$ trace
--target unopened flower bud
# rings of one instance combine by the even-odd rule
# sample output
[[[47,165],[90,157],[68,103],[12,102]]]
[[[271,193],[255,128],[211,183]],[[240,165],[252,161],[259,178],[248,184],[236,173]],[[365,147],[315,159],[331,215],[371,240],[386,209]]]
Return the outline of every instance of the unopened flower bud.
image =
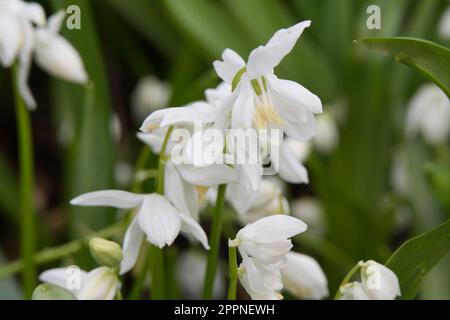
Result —
[[[101,238],[95,237],[90,240],[89,245],[91,253],[96,262],[103,266],[112,267],[119,266],[123,258],[122,250],[120,246],[115,242],[106,240]]]

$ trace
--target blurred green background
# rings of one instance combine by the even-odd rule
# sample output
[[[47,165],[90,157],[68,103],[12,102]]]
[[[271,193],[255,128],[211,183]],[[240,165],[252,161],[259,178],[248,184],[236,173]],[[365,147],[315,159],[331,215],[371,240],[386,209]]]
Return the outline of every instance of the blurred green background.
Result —
[[[406,108],[413,93],[426,80],[408,68],[351,41],[366,36],[411,36],[423,38],[448,46],[437,34],[437,23],[449,2],[442,0],[218,0],[49,0],[40,2],[48,13],[75,3],[81,7],[81,30],[64,30],[63,34],[80,51],[93,85],[86,88],[51,79],[43,72],[33,67],[30,84],[40,107],[32,115],[35,150],[36,180],[36,206],[39,217],[39,248],[60,243],[111,223],[115,217],[108,208],[70,208],[67,201],[80,193],[117,186],[115,172],[118,162],[134,163],[141,147],[134,136],[140,124],[133,119],[130,104],[131,93],[141,76],[152,75],[169,83],[172,91],[170,105],[178,106],[203,97],[203,90],[220,82],[210,65],[225,48],[232,48],[244,57],[255,47],[266,42],[276,30],[306,19],[312,20],[312,27],[307,29],[293,51],[275,71],[280,77],[298,81],[320,97],[326,108],[341,104],[345,109],[345,120],[339,124],[340,139],[338,148],[330,155],[313,154],[307,161],[311,183],[307,186],[289,186],[289,198],[308,195],[319,198],[325,210],[327,228],[325,234],[298,236],[296,248],[317,258],[327,273],[331,294],[354,263],[362,259],[373,259],[383,263],[405,239],[429,230],[450,217],[448,197],[439,197],[432,178],[425,168],[431,164],[441,165],[440,151],[426,145],[420,138],[406,139],[403,134]],[[18,258],[17,230],[18,200],[16,145],[13,103],[9,70],[0,69],[0,262]],[[448,254],[427,277],[418,298],[424,299],[450,299],[450,258]],[[409,181],[409,193],[400,195],[393,190],[390,176],[393,159],[398,152],[405,154]],[[0,297],[20,298],[20,289],[15,278],[0,279]],[[381,8],[381,30],[367,30],[367,7],[373,3]],[[111,134],[111,120],[116,114],[121,128],[119,136]],[[408,210],[408,220],[400,226],[396,217],[399,208]],[[81,254],[76,263],[89,266],[90,260]]]

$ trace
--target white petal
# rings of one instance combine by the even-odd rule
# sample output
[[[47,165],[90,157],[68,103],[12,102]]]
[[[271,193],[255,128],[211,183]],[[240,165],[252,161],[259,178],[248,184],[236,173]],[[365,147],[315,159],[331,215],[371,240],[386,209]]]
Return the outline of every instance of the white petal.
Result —
[[[162,145],[168,128],[164,128],[160,129],[154,130],[149,133],[145,133],[139,132],[136,134],[138,139],[142,142],[148,145],[151,149],[153,153],[158,154],[161,152]],[[169,149],[171,148],[166,148]]]
[[[182,107],[170,108],[163,118],[160,124],[161,127],[179,124],[187,124],[195,122],[207,123],[215,121],[216,113],[217,111],[208,103],[202,101],[198,101],[187,105]]]
[[[214,164],[206,167],[198,168],[192,165],[178,165],[177,169],[183,179],[187,182],[194,185],[201,186],[214,186],[227,183],[234,182],[238,181],[238,175],[234,169],[226,165]]]
[[[279,174],[282,179],[288,182],[293,183],[307,183],[309,182],[307,170],[303,165],[297,158],[293,152],[289,148],[289,146],[284,143],[281,146],[279,156]]]
[[[116,294],[120,284],[114,270],[110,268],[106,267],[99,267],[89,272],[85,280],[82,288],[78,297],[81,300],[113,300]]]
[[[301,35],[304,29],[310,26],[311,21],[303,21],[287,29],[281,29],[277,31],[265,46],[261,46],[253,50],[249,55],[247,67],[249,78],[252,79],[258,78],[268,73],[272,73],[273,70],[281,61],[293,48],[295,44]]]
[[[294,236],[307,230],[307,225],[299,219],[283,214],[278,214],[263,218],[253,223],[248,225],[239,231],[238,235],[243,239],[249,239],[256,242],[265,243],[277,242]]]
[[[144,234],[139,225],[137,218],[134,218],[128,227],[128,228],[124,237],[123,244],[123,259],[121,263],[120,270],[120,274],[124,274],[133,268],[136,263],[140,250],[142,241],[144,236]]]
[[[43,26],[44,25],[46,21],[45,14],[44,10],[41,5],[36,3],[32,3],[22,2],[22,8],[20,9],[23,16],[28,20],[29,20],[39,26]]]
[[[140,194],[136,194],[124,191],[118,190],[102,190],[83,194],[71,200],[71,205],[88,206],[106,206],[124,209],[129,209],[134,208],[140,205],[143,200],[145,196]]]
[[[269,266],[277,265],[278,266],[284,264],[285,260],[285,256],[293,246],[290,240],[282,240],[274,242],[262,244],[248,240],[243,242],[242,246],[246,251],[248,255],[266,265]]]
[[[191,234],[203,245],[206,250],[210,249],[208,242],[208,240],[206,234],[200,225],[192,218],[188,215],[186,214],[180,213],[180,217],[182,222],[182,230]]]
[[[0,62],[2,66],[6,68],[10,67],[13,63],[18,54],[21,38],[22,38],[21,29],[18,22],[16,18],[10,15],[2,14],[0,12]]]
[[[59,33],[63,23],[64,22],[65,14],[64,10],[59,10],[59,11],[53,14],[48,20],[46,29],[55,35]]]
[[[287,263],[282,267],[281,271],[284,285],[289,292],[301,299],[321,299],[328,296],[328,286],[326,277],[320,265],[311,257],[303,254],[292,252],[286,254]]]
[[[340,300],[370,300],[363,288],[360,282],[356,282],[351,283],[347,283],[344,287],[340,288],[341,295]]]
[[[223,100],[227,97],[231,95],[232,91],[231,90],[231,86],[230,84],[225,82],[221,82],[217,87],[213,89],[209,89],[205,90],[205,96],[208,103],[212,103],[213,104],[218,103]]]
[[[283,122],[283,129],[288,136],[295,139],[299,141],[308,141],[316,135],[316,122],[314,117],[312,113],[310,113],[306,116],[308,117],[307,122],[303,123],[294,122],[284,119]]]
[[[241,80],[240,84],[236,90],[237,97],[233,104],[231,124],[233,129],[242,129],[246,130],[252,127],[253,118],[255,110],[254,102],[253,97],[253,89],[252,89],[249,81],[247,80],[245,74]]]
[[[361,275],[362,285],[364,290],[371,300],[394,300],[396,296],[400,296],[400,288],[398,279],[394,272],[388,268],[383,265],[372,260],[365,262],[361,269]]]
[[[180,214],[170,203],[165,197],[157,194],[152,194],[145,197],[138,214],[138,221],[141,228],[145,233],[149,242],[161,248],[167,245],[171,245],[177,236],[180,230]]]
[[[223,53],[222,52],[222,57],[223,61],[213,61],[213,65],[218,76],[224,81],[231,84],[233,79],[237,72],[245,66],[245,62],[237,53],[230,49],[225,49]]]
[[[140,131],[145,132],[149,132],[160,127],[160,124],[165,115],[173,108],[166,108],[164,109],[160,109],[153,112],[145,119],[140,128]]]
[[[37,41],[35,51],[35,56],[36,62],[39,66],[50,74],[64,80],[76,83],[85,83],[88,79],[88,77],[81,58],[78,52],[66,39],[59,35],[55,35],[46,30],[37,30]]]
[[[22,97],[26,105],[32,110],[36,108],[36,103],[30,89],[28,85],[28,79],[31,66],[31,56],[35,41],[33,30],[31,25],[27,22],[22,21],[21,26],[23,34],[23,38],[22,39],[23,43],[20,51],[19,58],[19,64],[17,80],[18,82],[17,84]]]
[[[76,296],[78,296],[83,283],[84,283],[88,273],[86,271],[82,270],[77,267],[73,266],[74,267],[67,267],[50,269],[43,272],[39,275],[39,281],[52,284],[59,286],[68,290]]]

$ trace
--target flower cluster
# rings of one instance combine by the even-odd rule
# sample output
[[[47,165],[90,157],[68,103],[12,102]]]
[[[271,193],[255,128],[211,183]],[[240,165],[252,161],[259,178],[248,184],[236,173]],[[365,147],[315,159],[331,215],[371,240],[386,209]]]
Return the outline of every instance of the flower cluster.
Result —
[[[78,52],[66,39],[59,35],[65,15],[63,11],[57,12],[47,20],[43,9],[39,4],[26,2],[22,0],[0,0],[0,64],[4,67],[11,67],[18,59],[17,85],[24,101],[30,109],[35,109],[36,103],[27,84],[33,56],[35,61],[39,66],[50,74],[65,80],[77,83],[85,83],[88,79],[82,60]]]

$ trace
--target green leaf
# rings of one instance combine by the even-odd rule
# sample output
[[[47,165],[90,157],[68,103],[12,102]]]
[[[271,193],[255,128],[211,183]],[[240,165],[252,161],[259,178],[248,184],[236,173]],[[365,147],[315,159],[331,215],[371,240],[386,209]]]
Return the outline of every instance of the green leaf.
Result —
[[[428,232],[411,239],[404,243],[387,261],[386,266],[395,272],[399,279],[402,293],[401,299],[413,299],[417,292],[425,275],[429,272],[450,249],[450,220],[447,221],[434,229]]]
[[[77,299],[72,293],[65,289],[59,286],[51,284],[45,283],[47,284],[40,284],[34,291],[32,296],[32,300],[77,300]]]
[[[371,48],[377,49],[394,56],[396,61],[402,63],[415,69],[437,85],[450,97],[450,50],[442,46],[436,44],[429,41],[415,38],[399,37],[391,38],[364,38],[356,41],[356,43],[361,43]]]

